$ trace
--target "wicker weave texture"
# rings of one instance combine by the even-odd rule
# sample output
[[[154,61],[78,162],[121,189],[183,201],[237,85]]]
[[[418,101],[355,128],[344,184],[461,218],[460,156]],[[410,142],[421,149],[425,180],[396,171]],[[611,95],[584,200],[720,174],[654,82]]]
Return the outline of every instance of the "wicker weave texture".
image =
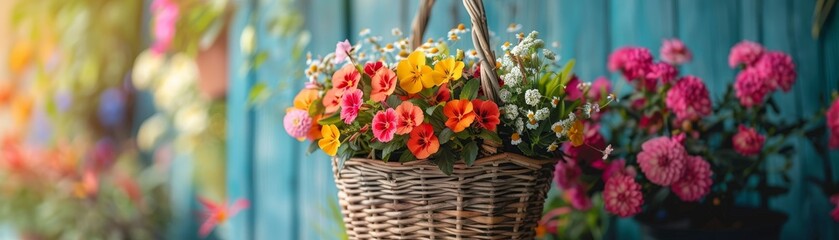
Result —
[[[453,175],[447,176],[436,167],[427,162],[412,162],[404,165],[397,163],[385,163],[380,160],[354,158],[346,161],[343,169],[338,169],[337,161],[333,159],[333,171],[339,191],[339,200],[348,234],[351,239],[534,239],[536,223],[541,215],[545,198],[550,186],[554,166],[552,161],[533,160],[516,154],[503,153],[477,160],[473,166],[456,165]]]

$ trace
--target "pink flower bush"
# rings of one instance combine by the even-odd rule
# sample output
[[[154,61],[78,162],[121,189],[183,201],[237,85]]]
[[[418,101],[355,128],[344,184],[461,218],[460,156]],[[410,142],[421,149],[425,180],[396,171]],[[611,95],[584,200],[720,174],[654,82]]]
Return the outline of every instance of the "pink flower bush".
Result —
[[[760,58],[764,51],[764,47],[757,43],[746,40],[739,43],[732,47],[729,56],[729,64],[731,68],[735,68],[741,65],[751,66],[754,63]]]
[[[151,9],[153,13],[154,24],[153,25],[153,34],[154,42],[151,47],[152,51],[158,54],[164,54],[170,47],[176,31],[175,26],[179,16],[179,6],[170,0],[154,0],[151,5]]]
[[[572,207],[578,210],[588,210],[592,205],[591,199],[588,197],[585,186],[580,184],[576,184],[576,185],[564,191],[564,195],[567,200],[571,203]]]
[[[765,137],[761,135],[754,129],[741,125],[737,134],[732,137],[732,140],[735,151],[745,156],[754,156],[759,154],[765,142]]]
[[[830,131],[830,136],[829,147],[833,149],[839,149],[839,98],[837,98],[832,104],[826,114],[826,120],[828,128]]]
[[[695,121],[710,114],[712,109],[709,91],[701,79],[693,76],[684,76],[667,92],[665,103],[668,109],[675,113],[678,121]]]
[[[374,117],[372,123],[372,129],[374,136],[378,141],[383,142],[388,142],[392,140],[396,132],[397,128],[397,116],[394,110],[390,108],[383,111],[379,111]]]
[[[692,202],[697,201],[708,193],[713,182],[711,178],[712,172],[710,164],[701,157],[697,156],[688,156],[684,175],[676,182],[671,185],[671,191],[677,195],[682,201]]]
[[[352,49],[352,45],[348,42],[350,41],[346,40],[342,42],[338,42],[336,45],[335,55],[333,60],[333,64],[337,65],[345,61],[348,56],[347,52],[348,54]]]
[[[602,97],[612,92],[612,88],[611,81],[604,77],[599,77],[592,83],[591,88],[588,93],[589,98],[596,102],[601,100]]]
[[[653,91],[656,83],[655,80],[660,79],[664,83],[668,83],[674,80],[678,75],[678,70],[670,64],[664,63],[657,63],[650,66],[650,71],[646,77],[652,80],[651,84],[649,83],[647,84],[653,86],[647,86],[648,88],[652,87]]]
[[[287,133],[291,136],[300,140],[304,139],[307,135],[312,125],[312,120],[307,111],[299,109],[293,108],[287,112],[284,118],[284,127]]]
[[[767,84],[765,78],[763,78],[759,70],[754,68],[747,68],[738,74],[734,84],[735,94],[738,98],[742,106],[749,108],[752,107],[761,105],[771,90]]]
[[[640,213],[643,202],[643,198],[640,185],[636,183],[634,178],[629,176],[615,176],[606,181],[603,192],[603,198],[606,211],[621,217],[628,217]]]
[[[795,65],[791,57],[783,52],[772,51],[770,52],[764,53],[756,63],[755,67],[760,72],[762,77],[766,80],[770,89],[775,90],[779,88],[785,92],[789,92],[796,80],[796,74]]]
[[[662,61],[674,65],[680,65],[688,62],[692,60],[692,53],[681,40],[677,39],[668,39],[664,40],[663,44],[660,49],[660,53]]]
[[[359,111],[363,101],[362,98],[363,92],[359,89],[350,89],[342,96],[341,101],[341,107],[340,118],[347,124],[351,124],[355,120],[358,115]]]
[[[632,80],[639,79],[645,77],[648,73],[652,64],[653,58],[648,49],[637,47],[626,47],[615,50],[609,57],[608,62],[608,69],[613,72],[616,71],[620,71],[627,79]]]
[[[581,83],[579,79],[576,75],[572,75],[571,79],[569,81],[566,86],[565,90],[567,95],[567,100],[576,100],[581,98],[583,94],[581,89],[579,88],[580,84]]]
[[[686,163],[687,154],[684,148],[679,142],[667,137],[658,137],[649,140],[642,144],[642,151],[637,156],[637,160],[642,171],[650,182],[663,186],[668,186],[677,181],[682,177]]]
[[[556,163],[554,174],[554,179],[559,187],[563,189],[568,189],[575,185],[582,173],[582,170],[577,166],[576,162],[572,161],[567,161],[561,160]]]

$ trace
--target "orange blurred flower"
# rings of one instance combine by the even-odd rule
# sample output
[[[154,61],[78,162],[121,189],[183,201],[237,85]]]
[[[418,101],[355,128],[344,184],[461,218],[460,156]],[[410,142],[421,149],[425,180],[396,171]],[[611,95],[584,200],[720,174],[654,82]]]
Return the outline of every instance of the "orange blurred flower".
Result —
[[[16,125],[23,125],[28,123],[33,111],[34,100],[28,95],[22,94],[17,96],[12,100],[12,104],[11,106],[13,118],[16,120]]]
[[[322,116],[323,115],[319,115],[312,117],[312,125],[307,135],[308,140],[313,141],[321,138],[322,137],[321,130],[322,132],[322,127],[318,122]]]
[[[485,101],[477,99],[473,99],[472,103],[476,117],[476,121],[479,126],[485,129],[492,131],[496,131],[496,127],[500,122],[500,113],[497,104],[492,101]]]
[[[97,192],[99,187],[98,181],[98,177],[94,173],[93,171],[89,170],[84,172],[84,174],[81,180],[75,184],[74,191],[75,196],[79,198],[86,198],[94,196]]]
[[[584,125],[582,121],[578,120],[576,120],[568,131],[568,137],[574,147],[578,147],[584,144]]]
[[[300,109],[309,111],[308,110],[310,106],[314,101],[318,99],[318,94],[319,90],[313,85],[307,84],[307,86],[303,89],[295,96],[294,101],[294,107]]]
[[[329,90],[325,93],[322,104],[324,105],[325,109],[324,113],[329,114],[333,113],[339,110],[342,96],[343,96],[343,92],[339,89],[334,88]]]
[[[396,109],[396,113],[398,117],[397,129],[396,134],[402,135],[410,133],[413,129],[413,128],[423,123],[424,117],[422,110],[418,107],[412,104],[411,102],[405,101],[400,104]]]
[[[32,61],[34,53],[34,49],[29,41],[18,41],[12,49],[8,56],[8,60],[9,68],[13,74],[17,74],[21,73],[25,68]]]
[[[250,202],[245,199],[240,199],[228,206],[226,202],[217,203],[205,198],[199,197],[199,202],[203,205],[204,209],[202,213],[202,218],[204,219],[200,227],[199,232],[202,238],[208,236],[216,226],[222,224],[235,215],[250,206]]]
[[[433,126],[427,123],[423,123],[411,131],[409,140],[407,144],[408,148],[411,152],[418,159],[426,159],[439,150],[440,144],[438,138],[434,135]]]
[[[385,101],[386,98],[394,92],[396,85],[396,74],[391,70],[387,68],[381,68],[373,75],[371,81],[372,89],[370,99],[377,102]]]
[[[444,115],[448,118],[445,124],[448,127],[455,133],[460,132],[467,128],[472,124],[476,117],[473,108],[472,102],[465,100],[453,100],[446,103],[443,110]]]

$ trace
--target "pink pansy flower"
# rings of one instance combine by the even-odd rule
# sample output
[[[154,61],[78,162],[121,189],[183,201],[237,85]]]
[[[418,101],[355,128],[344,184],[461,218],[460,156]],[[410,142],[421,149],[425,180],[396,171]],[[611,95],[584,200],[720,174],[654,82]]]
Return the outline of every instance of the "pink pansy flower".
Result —
[[[374,135],[378,141],[383,142],[388,142],[392,140],[396,132],[398,124],[396,112],[393,109],[389,108],[383,111],[379,111],[374,117],[372,123],[372,130]]]
[[[592,205],[591,199],[587,196],[586,189],[582,184],[578,184],[568,189],[564,190],[564,197],[571,203],[572,207],[578,210],[588,210]]]
[[[554,174],[554,178],[557,184],[563,189],[567,189],[571,187],[576,184],[578,180],[582,173],[582,171],[577,164],[573,161],[569,161],[561,160],[556,163]]]
[[[359,110],[363,102],[362,96],[363,92],[359,89],[350,89],[342,96],[341,101],[341,107],[340,118],[347,124],[351,124],[356,118],[358,116]]]
[[[567,93],[566,99],[571,100],[576,100],[582,97],[582,90],[578,87],[580,86],[580,82],[579,78],[575,75],[572,75],[571,79],[570,80],[567,84],[565,89],[566,95]]]
[[[729,56],[729,64],[731,68],[735,68],[741,65],[751,66],[754,63],[760,58],[764,51],[764,47],[757,43],[745,40],[732,47]]]
[[[377,62],[370,62],[366,63],[364,67],[364,71],[368,76],[372,78],[376,73],[376,72],[384,67],[384,63],[380,61],[375,61]]]
[[[829,147],[833,149],[839,149],[839,98],[837,98],[833,103],[829,109],[826,114],[826,121],[828,128],[830,131],[830,136]]]
[[[754,68],[747,68],[739,73],[734,84],[735,94],[738,98],[742,106],[749,108],[754,106],[758,106],[762,104],[765,98],[770,91],[771,90],[766,82],[766,78],[763,78],[759,70]]]
[[[642,144],[642,151],[637,156],[637,160],[640,166],[641,170],[650,181],[661,186],[668,186],[677,181],[681,178],[685,170],[686,160],[687,154],[685,149],[679,142],[667,137],[658,137],[649,140]]]
[[[612,88],[611,81],[604,77],[599,77],[592,83],[591,88],[588,93],[589,98],[596,102],[601,100],[602,97],[607,95],[612,92]]]
[[[388,96],[394,93],[397,83],[397,76],[392,70],[385,68],[381,68],[372,76],[371,83],[372,87],[370,99],[377,102],[381,102],[386,100]]]
[[[674,112],[678,121],[695,121],[710,114],[712,105],[709,92],[702,80],[693,76],[687,76],[680,79],[667,93],[665,101],[667,108]]]
[[[751,128],[742,125],[738,127],[739,131],[732,138],[732,140],[735,150],[739,153],[745,156],[754,156],[759,154],[765,142],[765,137],[759,134],[755,129]]]
[[[646,75],[647,79],[652,79],[645,82],[647,89],[651,91],[655,90],[656,79],[660,79],[664,84],[669,83],[675,79],[678,75],[678,70],[670,64],[664,63],[657,63],[650,66],[650,72]]]
[[[771,51],[763,54],[755,64],[755,68],[760,72],[762,77],[767,81],[770,90],[781,89],[785,92],[789,92],[796,80],[796,71],[794,62],[790,56],[782,52]]]
[[[199,230],[200,237],[207,237],[212,232],[215,227],[224,223],[241,211],[249,207],[250,203],[248,200],[242,199],[237,200],[232,204],[228,206],[226,202],[216,203],[204,198],[199,198],[200,203],[202,204],[204,209],[202,215],[203,220]]]
[[[640,185],[636,183],[634,178],[629,176],[616,176],[607,180],[602,194],[606,211],[621,217],[628,217],[640,213],[643,202],[643,198]]]
[[[158,54],[163,54],[168,50],[175,35],[175,25],[179,16],[179,6],[169,0],[154,0],[151,5],[151,9],[153,13],[154,25],[153,34],[154,42],[151,47],[152,51]]]
[[[338,111],[341,105],[341,100],[343,96],[344,91],[340,89],[332,88],[325,93],[322,103],[325,108],[324,114],[330,114]]]
[[[701,157],[697,156],[688,156],[684,175],[676,182],[671,185],[671,191],[675,193],[682,201],[691,202],[697,201],[708,193],[713,182],[711,178],[712,172],[710,168],[710,164]]]
[[[688,62],[692,60],[692,53],[681,40],[677,39],[666,39],[663,43],[660,49],[661,55],[661,59],[665,62],[674,65],[680,65]]]
[[[307,111],[299,109],[293,108],[289,108],[284,118],[284,127],[289,135],[302,141],[307,135],[312,125],[312,119],[309,115]]]
[[[398,115],[397,128],[396,134],[402,135],[410,133],[414,128],[423,123],[424,117],[422,110],[408,101],[403,101],[400,105],[396,107],[396,114]]]
[[[347,39],[346,41],[339,42],[336,44],[335,55],[333,60],[333,64],[339,64],[345,61],[348,56],[348,53],[352,51],[352,46]]]

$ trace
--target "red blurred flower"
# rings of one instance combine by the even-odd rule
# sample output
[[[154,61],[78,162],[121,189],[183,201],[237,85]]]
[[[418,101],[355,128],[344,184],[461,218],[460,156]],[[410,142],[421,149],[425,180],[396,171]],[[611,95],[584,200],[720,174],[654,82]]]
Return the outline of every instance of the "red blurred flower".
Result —
[[[473,99],[472,103],[476,117],[475,121],[479,127],[492,131],[496,131],[496,127],[500,122],[500,113],[497,104],[491,101],[485,101],[477,99]]]
[[[251,203],[245,199],[240,199],[228,206],[226,202],[218,203],[205,198],[200,198],[198,199],[204,208],[202,215],[203,220],[199,230],[200,237],[205,237],[209,235],[216,226],[222,224],[227,220],[234,216],[239,212],[249,207]]]

